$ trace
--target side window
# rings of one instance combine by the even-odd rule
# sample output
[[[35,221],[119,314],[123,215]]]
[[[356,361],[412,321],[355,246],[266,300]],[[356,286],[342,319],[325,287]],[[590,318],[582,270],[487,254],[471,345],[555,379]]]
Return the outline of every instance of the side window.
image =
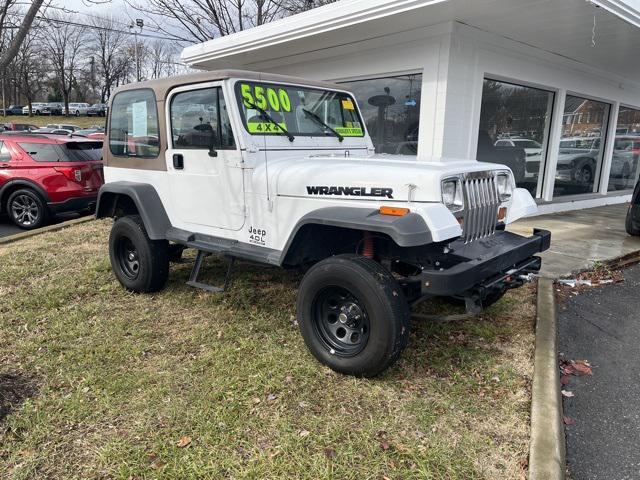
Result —
[[[170,109],[172,137],[174,147],[188,149],[235,149],[235,143],[225,101],[220,87],[215,87],[178,93],[172,99]]]
[[[18,144],[35,162],[59,162],[61,155],[59,149],[54,144],[35,143],[19,142]]]
[[[117,156],[151,158],[157,157],[160,150],[158,120],[155,95],[152,90],[146,89],[119,92],[115,97],[112,105],[109,129],[109,147],[112,154]]]
[[[11,161],[11,154],[4,142],[0,142],[0,162],[7,162]]]

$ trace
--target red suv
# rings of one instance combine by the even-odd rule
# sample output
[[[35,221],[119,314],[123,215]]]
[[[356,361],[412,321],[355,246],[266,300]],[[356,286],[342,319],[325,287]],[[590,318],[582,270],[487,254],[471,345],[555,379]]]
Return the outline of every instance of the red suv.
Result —
[[[102,158],[102,142],[85,138],[69,136],[58,136],[18,132],[0,134],[0,212],[5,212],[16,225],[25,229],[33,229],[42,226],[50,216],[60,213],[90,211],[95,205],[98,190],[103,183]]]

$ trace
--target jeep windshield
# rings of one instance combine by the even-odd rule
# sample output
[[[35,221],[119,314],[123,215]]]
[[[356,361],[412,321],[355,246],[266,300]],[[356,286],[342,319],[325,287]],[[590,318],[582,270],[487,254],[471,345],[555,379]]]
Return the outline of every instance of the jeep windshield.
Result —
[[[251,135],[273,135],[286,136],[286,131],[295,136],[364,137],[364,128],[354,100],[350,95],[345,93],[308,87],[240,80],[235,85],[236,95],[245,128]],[[259,110],[265,110],[278,126],[264,118]]]

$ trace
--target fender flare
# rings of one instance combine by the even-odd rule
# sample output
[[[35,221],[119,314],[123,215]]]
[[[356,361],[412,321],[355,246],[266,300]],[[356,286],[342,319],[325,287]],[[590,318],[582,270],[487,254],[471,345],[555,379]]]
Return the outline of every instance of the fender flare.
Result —
[[[43,198],[46,203],[51,203],[50,197],[47,193],[41,186],[34,182],[26,179],[13,179],[4,184],[0,190],[0,211],[3,210],[5,201],[7,200],[6,196],[6,192],[16,186],[29,188],[36,191]]]
[[[293,242],[301,228],[308,224],[322,225],[387,234],[399,247],[413,247],[433,243],[432,234],[423,217],[417,213],[411,212],[403,216],[393,216],[380,214],[378,209],[355,207],[325,207],[310,212],[303,216],[293,230],[283,250],[281,259],[285,259]]]
[[[114,217],[115,213],[115,209],[119,198],[124,197],[128,197],[135,205],[141,217],[149,238],[153,240],[157,240],[166,239],[166,231],[171,228],[171,224],[162,202],[155,188],[151,184],[123,181],[118,181],[104,184],[99,191],[96,210],[96,218]]]

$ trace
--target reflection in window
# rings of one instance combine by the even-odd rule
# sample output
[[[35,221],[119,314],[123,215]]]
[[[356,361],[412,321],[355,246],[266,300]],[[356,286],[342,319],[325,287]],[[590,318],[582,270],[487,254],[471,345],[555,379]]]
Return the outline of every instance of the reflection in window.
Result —
[[[606,131],[610,105],[605,103],[570,95],[566,95],[562,132],[560,143],[554,188],[554,197],[559,196],[597,192],[605,142],[603,140]]]
[[[541,196],[543,172],[546,156],[554,94],[548,91],[489,79],[484,79],[477,153],[477,160],[507,165],[513,172],[517,185],[527,189],[535,196]]]
[[[620,106],[617,119],[616,136],[614,142],[613,154],[609,179],[608,191],[633,189],[638,175],[638,158],[640,154],[640,110]]]
[[[224,99],[220,87],[215,87],[184,92],[176,94],[173,98],[171,104],[171,122],[172,136],[175,148],[192,149],[224,149],[235,148],[235,143]]]
[[[354,93],[363,114],[365,123],[371,136],[377,153],[417,155],[422,74],[413,74],[394,77],[345,82],[348,89]]]

